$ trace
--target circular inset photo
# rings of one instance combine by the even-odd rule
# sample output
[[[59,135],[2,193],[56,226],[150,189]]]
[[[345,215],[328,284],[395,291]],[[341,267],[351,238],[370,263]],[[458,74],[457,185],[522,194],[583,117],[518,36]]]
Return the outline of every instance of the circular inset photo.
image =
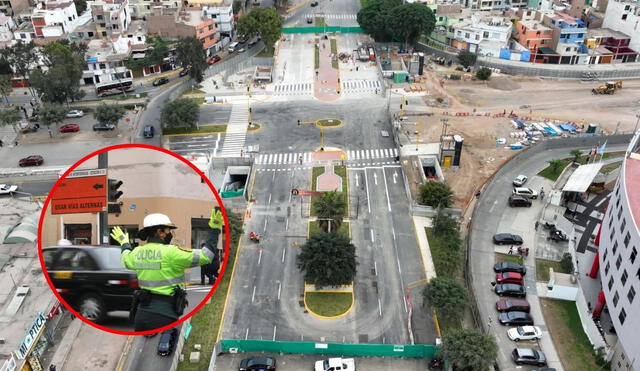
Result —
[[[114,333],[130,335],[151,335],[161,331],[175,332],[174,328],[201,308],[209,299],[219,283],[227,263],[229,248],[229,223],[220,196],[205,175],[191,163],[175,153],[153,146],[132,144],[108,147],[90,154],[69,168],[54,185],[45,202],[39,225],[38,244],[41,265],[47,282],[61,303],[77,317],[94,327]]]

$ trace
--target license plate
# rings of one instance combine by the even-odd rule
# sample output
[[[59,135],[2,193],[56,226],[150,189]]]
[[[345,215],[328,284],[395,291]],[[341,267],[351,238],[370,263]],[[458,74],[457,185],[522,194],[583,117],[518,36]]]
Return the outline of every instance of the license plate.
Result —
[[[72,272],[70,271],[58,271],[54,273],[54,278],[59,279],[71,279],[72,277]]]

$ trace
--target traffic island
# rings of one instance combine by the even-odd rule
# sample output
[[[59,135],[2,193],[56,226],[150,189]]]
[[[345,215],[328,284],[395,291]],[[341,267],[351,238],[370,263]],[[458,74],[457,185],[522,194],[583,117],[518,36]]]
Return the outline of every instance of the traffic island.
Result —
[[[252,123],[248,128],[248,132],[255,132],[260,130],[261,129],[261,125],[256,123]]]
[[[214,133],[222,133],[226,132],[227,125],[201,125],[197,128],[189,127],[165,128],[162,130],[164,136],[181,136],[196,135]]]
[[[320,192],[335,191],[343,197],[346,206],[344,217],[347,217],[349,208],[347,184],[346,167],[342,165],[338,166],[332,166],[331,165],[324,167],[312,167],[312,190]],[[311,195],[310,216],[317,216],[315,205],[321,196],[319,195]]]
[[[316,121],[316,126],[324,128],[331,128],[341,126],[342,123],[341,120],[335,119],[324,119]]]
[[[314,285],[305,284],[304,302],[305,308],[309,313],[316,317],[323,319],[337,319],[345,316],[351,311],[354,305],[353,285],[342,286],[329,289],[316,289]]]
[[[316,234],[324,232],[319,223],[319,221],[310,221],[308,227],[308,237],[310,237]],[[350,223],[346,221],[343,221],[338,229],[337,233],[343,234],[345,236],[350,237],[351,233],[350,232]]]

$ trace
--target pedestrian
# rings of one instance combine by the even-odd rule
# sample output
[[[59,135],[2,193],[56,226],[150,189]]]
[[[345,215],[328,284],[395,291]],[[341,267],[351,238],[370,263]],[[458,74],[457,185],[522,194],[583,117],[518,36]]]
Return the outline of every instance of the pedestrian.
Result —
[[[201,266],[200,269],[201,285],[205,285],[205,277],[208,278],[208,284],[213,285],[218,274],[214,272],[215,266],[214,268],[214,263],[208,263]],[[206,248],[206,243],[201,243],[201,250]],[[216,256],[214,256],[214,260],[217,260],[217,247],[216,250]]]
[[[514,247],[512,246],[510,246],[508,253],[509,255],[513,255],[514,251]]]
[[[52,137],[52,132],[50,127],[48,127],[48,132],[51,139]]]
[[[0,148],[3,147],[3,142],[4,141],[0,140]]]
[[[172,230],[177,228],[167,215],[156,213],[147,215],[143,221],[143,227],[136,236],[147,243],[136,248],[134,254],[129,239],[129,235],[118,226],[112,228],[111,237],[122,246],[121,260],[123,267],[136,271],[140,289],[135,291],[130,313],[130,318],[134,323],[134,331],[144,331],[153,330],[173,323],[182,315],[188,303],[186,299],[186,291],[183,283],[184,279],[184,270],[191,267],[202,266],[213,261],[217,253],[217,246],[223,223],[223,218],[219,207],[213,207],[208,225],[210,229],[205,244],[205,248],[196,250],[171,244],[173,236]]]
[[[303,163],[303,157],[301,156],[300,155],[298,160],[300,165],[304,164]]]
[[[539,222],[537,220],[535,223],[535,227],[534,227],[537,232],[539,226]]]
[[[57,371],[56,365],[55,364],[51,364],[49,367],[49,371]]]
[[[18,146],[19,143],[17,139],[14,141],[14,145],[17,146]]]

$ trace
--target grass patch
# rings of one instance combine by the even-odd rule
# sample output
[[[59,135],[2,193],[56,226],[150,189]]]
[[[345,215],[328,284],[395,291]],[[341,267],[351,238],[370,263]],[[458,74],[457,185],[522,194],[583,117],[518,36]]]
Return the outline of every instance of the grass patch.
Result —
[[[200,89],[186,89],[181,95],[181,96],[185,96],[195,94],[206,94],[206,92]]]
[[[309,236],[311,236],[322,232],[322,229],[321,229],[318,221],[313,221],[309,222]],[[343,222],[338,230],[338,233],[342,234],[345,236],[350,237],[349,226],[349,222],[344,221],[346,222]]]
[[[325,27],[326,25],[324,17],[315,17],[315,26]]]
[[[342,165],[338,165],[340,166],[334,166],[334,173],[342,178],[342,192],[339,193],[341,193],[344,200],[345,206],[346,204],[345,211],[345,217],[349,216],[348,215],[348,183],[346,166]]]
[[[446,249],[443,244],[441,238],[436,236],[432,228],[425,228],[425,232],[427,236],[431,253],[433,260],[437,276],[440,277],[457,278],[457,270],[460,260],[460,256],[459,251],[453,251],[450,249]]]
[[[593,354],[592,346],[583,329],[575,302],[569,301],[545,299],[540,298],[541,305],[549,331],[557,348],[563,367],[568,371],[593,370],[599,369],[599,366]]]
[[[503,262],[512,262],[520,264],[523,264],[523,261],[521,257],[517,255],[512,255],[499,253],[495,253],[495,261],[496,263]]]
[[[553,171],[553,170],[550,165],[544,169],[537,174],[538,175],[553,181],[557,180],[558,177],[566,167],[568,165],[573,161],[570,159],[563,159],[561,160],[562,164],[558,169],[557,171]]]
[[[275,48],[270,48],[264,47],[256,56],[256,57],[263,58],[271,58],[274,56]]]
[[[319,126],[324,127],[333,127],[341,125],[341,120],[335,119],[324,119],[323,120],[319,120],[315,123]]]
[[[605,165],[601,168],[600,172],[604,174],[608,174],[620,167],[622,163],[622,161],[618,162],[616,162]]]
[[[328,317],[336,316],[344,313],[348,311],[352,304],[352,293],[340,293],[318,292],[309,292],[305,294],[305,300],[307,305],[314,313]]]
[[[536,259],[536,280],[541,281],[547,282],[550,278],[549,272],[549,268],[553,268],[554,272],[567,273],[569,272],[564,272],[559,262],[554,261],[550,260],[540,259]]]
[[[227,125],[208,125],[204,126],[200,126],[198,129],[194,128],[181,127],[179,128],[167,128],[163,129],[163,135],[189,134],[210,133],[220,133],[226,131]]]
[[[118,100],[139,99],[148,97],[148,93],[147,92],[143,92],[139,93],[131,92],[133,93],[127,93],[127,95],[120,95],[115,98],[117,100]]]
[[[312,191],[316,191],[317,179],[317,177],[325,173],[325,168],[323,167],[313,167],[312,170]]]
[[[345,217],[347,217],[349,208],[348,205],[348,182],[347,175],[346,166],[338,165],[340,166],[334,166],[334,173],[341,177],[342,183],[342,192],[337,193],[342,196],[345,204]],[[325,173],[324,167],[313,167],[312,172],[312,190],[317,192],[317,177]],[[312,195],[311,198],[311,204],[310,215],[314,216],[318,215],[315,209],[315,204],[320,195]]]
[[[314,66],[315,70],[317,70],[319,69],[320,59],[320,52],[318,46],[318,40],[316,39],[314,43],[315,48],[314,59]]]
[[[337,54],[337,40],[335,39],[330,39],[331,51],[332,54]]]
[[[205,97],[193,97],[189,99],[192,99],[196,104],[200,105],[203,105],[205,102]]]

